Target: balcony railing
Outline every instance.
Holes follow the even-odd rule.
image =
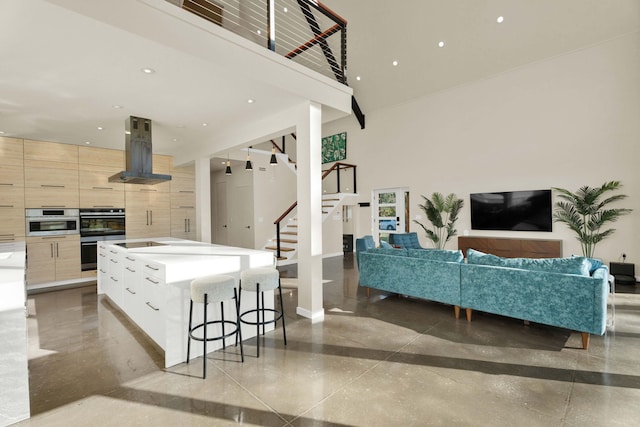
[[[347,21],[316,0],[166,0],[211,22],[265,47],[312,70],[335,79],[343,84],[347,84],[346,73],[347,54],[346,49],[346,37]]]

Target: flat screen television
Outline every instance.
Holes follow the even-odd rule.
[[[477,230],[537,231],[552,232],[552,213],[551,190],[533,190],[531,191],[497,192],[489,193],[476,193],[470,195],[471,215],[471,228]]]

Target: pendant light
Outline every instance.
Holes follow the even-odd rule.
[[[277,165],[277,160],[275,152],[275,146],[274,148],[273,146],[269,164],[273,166]]]
[[[252,163],[250,159],[250,155],[249,148],[247,150],[247,154],[246,161],[245,170],[250,171],[252,171],[253,170]]]
[[[230,164],[229,155],[228,156],[227,162],[226,164],[225,175],[231,175],[232,173]]]

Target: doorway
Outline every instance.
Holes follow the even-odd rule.
[[[408,188],[392,188],[390,189],[379,189],[373,190],[372,198],[373,202],[372,217],[372,234],[378,245],[380,241],[389,241],[389,234],[409,232],[409,192]]]

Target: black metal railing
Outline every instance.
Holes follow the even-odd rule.
[[[230,31],[234,32],[310,69],[333,78],[346,85],[347,42],[346,35],[347,21],[318,1],[306,0],[167,0]]]
[[[355,193],[357,192],[356,173],[356,165],[349,164],[340,162],[336,162],[328,169],[323,172],[322,177],[323,184],[330,175],[335,172],[336,180],[336,193],[341,193],[341,171],[352,170],[353,187],[351,192]],[[297,206],[297,200],[283,212],[274,222],[276,229],[276,255],[278,259],[281,259],[281,222],[286,219]]]

